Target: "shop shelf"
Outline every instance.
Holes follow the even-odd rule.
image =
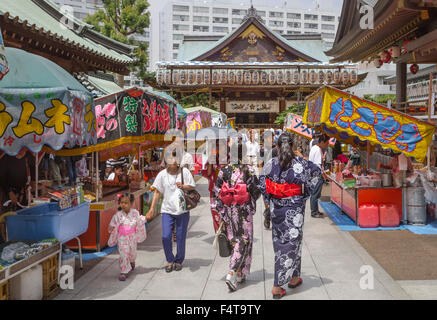
[[[9,285],[8,281],[4,281],[6,282],[0,283],[0,301],[5,300],[9,300]]]
[[[17,215],[6,217],[8,240],[41,240],[45,239],[56,238],[59,242],[64,243],[77,237],[87,231],[89,220],[89,203],[84,203],[78,206],[59,211],[57,203],[48,203],[17,211]]]

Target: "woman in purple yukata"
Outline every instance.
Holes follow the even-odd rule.
[[[238,144],[238,164],[230,164],[220,170],[216,182],[214,189],[214,200],[212,205],[219,213],[221,220],[225,225],[228,238],[232,244],[233,248],[230,260],[230,270],[226,277],[226,283],[230,291],[235,291],[238,283],[244,282],[247,275],[249,274],[252,260],[253,236],[253,216],[256,211],[256,201],[260,197],[261,193],[258,187],[258,180],[253,167],[245,164],[243,153],[243,145],[240,140]],[[235,195],[230,198],[225,199],[223,195],[226,189]]]
[[[259,179],[261,191],[269,203],[273,203],[271,207],[272,233],[275,258],[274,286],[272,290],[273,299],[281,299],[287,292],[281,287],[287,283],[289,288],[295,288],[303,282],[301,276],[301,261],[303,228],[305,209],[305,203],[312,190],[322,178],[321,169],[313,163],[295,155],[293,151],[293,139],[290,133],[286,132],[281,135],[278,140],[279,156],[270,160],[264,167]]]

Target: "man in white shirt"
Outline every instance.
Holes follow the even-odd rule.
[[[253,130],[250,130],[249,135],[249,141],[246,142],[247,152],[247,157],[249,161],[249,164],[253,166],[256,171],[258,167],[258,157],[260,149],[260,145],[259,144],[255,139],[255,134]]]
[[[330,138],[325,133],[318,138],[318,144],[314,145],[313,146],[310,151],[309,160],[321,168],[323,174],[323,159],[324,161],[323,149],[326,149],[328,147]],[[318,199],[320,198],[323,185],[325,179],[321,178],[314,189],[310,199],[311,211],[311,216],[315,218],[322,218],[323,214],[319,212],[318,205]]]

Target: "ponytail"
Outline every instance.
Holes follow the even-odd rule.
[[[279,136],[278,141],[278,145],[280,149],[279,152],[279,163],[282,170],[287,169],[290,165],[295,156],[293,150],[293,140],[291,134],[287,132],[284,133]]]

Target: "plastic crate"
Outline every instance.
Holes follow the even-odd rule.
[[[58,286],[58,264],[57,255],[54,256],[42,262],[43,272],[43,299],[49,299],[53,297],[57,294],[59,289]]]
[[[9,300],[9,285],[8,281],[4,281],[6,282],[0,283],[0,301],[5,300]]]
[[[57,203],[47,203],[17,211],[17,215],[13,216],[8,216],[6,220],[8,240],[41,240],[45,239],[56,238],[59,242],[64,243],[69,241],[79,236],[87,231],[89,220],[89,203],[84,203],[76,207],[70,208],[60,211]]]
[[[396,206],[395,206],[391,204],[381,204],[379,208],[379,212],[380,224],[381,227],[398,227],[400,223],[400,219],[399,212]]]
[[[379,208],[377,205],[371,204],[364,204],[359,206],[359,224],[361,228],[375,228],[379,226]]]

